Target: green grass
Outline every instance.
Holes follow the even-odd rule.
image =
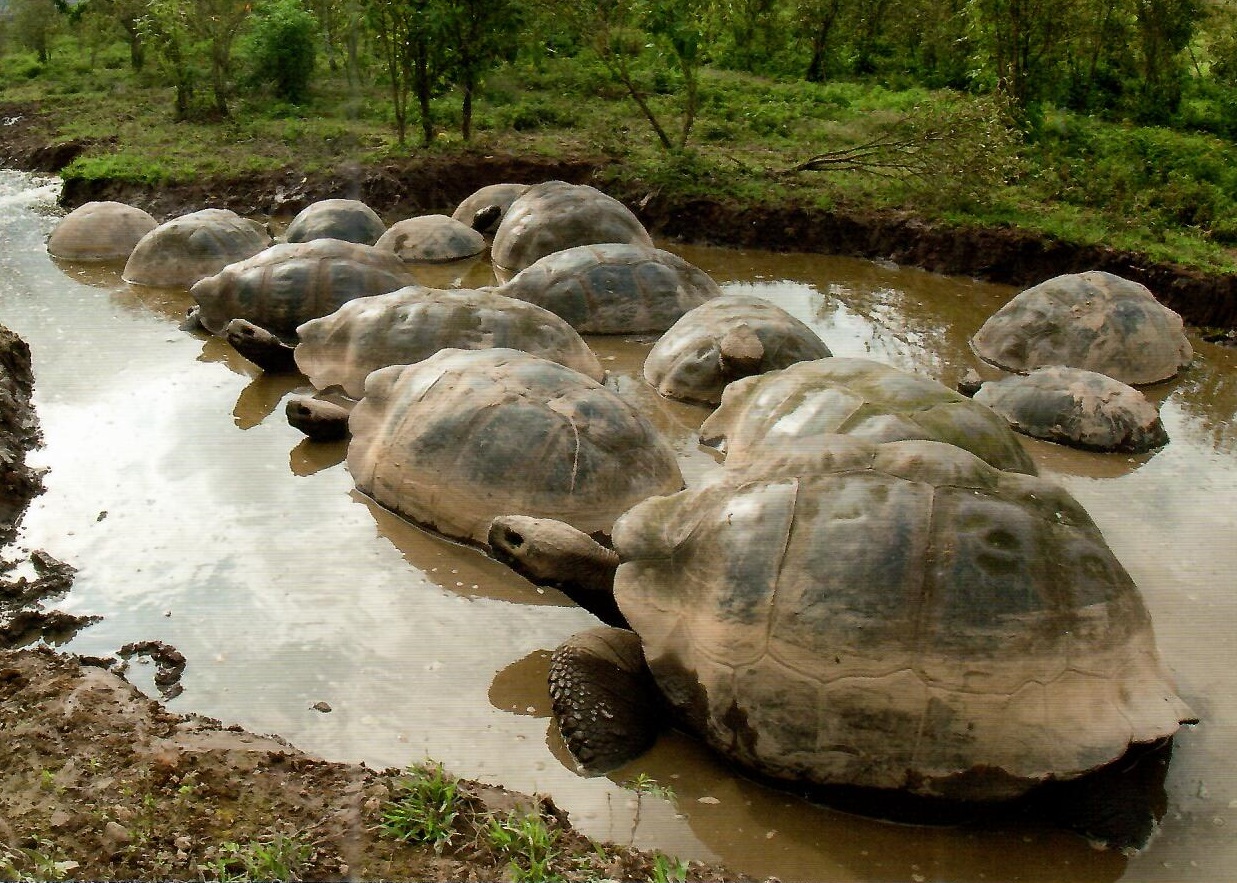
[[[66,879],[79,866],[78,862],[63,859],[54,843],[44,838],[36,838],[31,846],[19,848],[10,848],[0,843],[0,881],[16,881],[16,883],[33,883],[33,881],[57,881]]]
[[[550,883],[561,878],[552,869],[552,864],[558,853],[556,847],[557,835],[540,815],[534,813],[522,814],[513,812],[501,817],[492,816],[483,833],[489,845],[508,860],[507,871],[514,883]]]
[[[232,841],[224,842],[217,850],[217,856],[209,866],[212,878],[223,883],[244,883],[248,881],[265,881],[274,880],[287,881],[300,879],[299,873],[312,856],[313,846],[300,834],[287,834],[280,832],[272,832],[255,840],[239,843]]]
[[[455,823],[464,809],[464,799],[456,780],[444,771],[441,764],[412,768],[399,784],[399,795],[383,806],[381,828],[385,836],[403,842],[430,846],[439,852],[451,843],[457,834]]]
[[[66,177],[114,179],[156,185],[287,168],[310,172],[334,169],[347,160],[371,165],[412,155],[499,152],[547,158],[588,158],[600,164],[599,184],[634,193],[656,191],[666,200],[708,198],[753,205],[793,202],[827,208],[908,212],[938,223],[1014,226],[1069,242],[1104,245],[1216,271],[1234,270],[1237,251],[1237,147],[1215,134],[1131,126],[1050,110],[1035,143],[994,145],[979,128],[957,133],[960,156],[933,178],[884,177],[856,172],[785,172],[815,154],[861,144],[906,118],[924,120],[951,107],[979,107],[975,98],[916,86],[900,90],[865,82],[810,83],[709,69],[703,71],[700,108],[688,151],[670,156],[661,149],[644,119],[597,62],[586,56],[520,59],[491,73],[476,99],[473,143],[465,146],[458,131],[459,96],[450,92],[433,100],[440,133],[428,149],[418,145],[419,126],[411,119],[408,145],[397,145],[389,100],[377,67],[370,64],[356,84],[320,66],[304,105],[291,105],[259,92],[233,96],[231,119],[173,122],[171,92],[152,65],[136,76],[128,67],[127,48],[117,41],[100,49],[93,65],[68,35],[60,37],[47,65],[12,47],[0,59],[0,102],[40,101],[61,139],[86,139],[96,144],[64,171]],[[654,110],[671,130],[677,128],[677,97],[670,88],[649,98]],[[659,72],[644,70],[651,83]]]

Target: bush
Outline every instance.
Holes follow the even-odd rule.
[[[294,104],[303,103],[307,95],[315,64],[318,35],[317,19],[302,6],[300,0],[272,0],[256,9],[246,45],[254,82],[271,83],[278,97]]]

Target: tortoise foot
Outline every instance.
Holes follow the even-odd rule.
[[[639,637],[629,630],[609,627],[600,627],[577,634],[558,647],[552,655],[548,680],[554,715],[566,744],[573,756],[590,771],[607,772],[635,759],[654,744],[659,730],[659,695],[646,667]]]

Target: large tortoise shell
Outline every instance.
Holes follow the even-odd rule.
[[[641,502],[618,521],[612,538],[621,559],[615,590],[617,604],[639,636],[658,686],[686,723],[722,753],[766,776],[797,782],[903,789],[921,794],[970,799],[1008,798],[1049,777],[1070,778],[1118,758],[1130,744],[1168,736],[1190,715],[1160,667],[1150,620],[1137,589],[1085,512],[1062,488],[1036,477],[996,470],[956,446],[921,440],[880,444],[833,434],[823,444],[817,470],[805,474],[777,465],[728,476],[723,482]]]
[[[319,390],[336,384],[355,399],[363,395],[366,375],[379,368],[422,361],[440,350],[450,348],[471,350],[498,347],[522,350],[563,364],[599,381],[605,374],[595,354],[575,331],[559,317],[535,305],[486,290],[457,289],[443,290],[410,286],[394,292],[351,300],[329,315],[299,325],[295,358],[299,368]]]
[[[587,533],[608,532],[620,514],[645,497],[676,491],[684,485],[675,454],[647,420],[609,388],[563,365],[511,349],[494,348],[472,351],[446,349],[415,365],[386,367],[368,375],[364,396],[351,412],[347,464],[358,488],[385,506],[447,535],[486,544],[491,521],[500,514],[557,518]]]
[[[297,326],[311,319],[327,315],[354,298],[389,292],[408,285],[411,279],[402,262],[393,255],[367,245],[332,239],[316,239],[305,242],[277,244],[250,258],[224,267],[220,272],[195,284],[189,291],[200,307],[200,320],[207,329],[219,335],[231,319],[245,319],[279,336],[294,337]]]
[[[701,425],[701,441],[725,449],[727,469],[737,469],[768,460],[789,461],[808,468],[813,462],[820,444],[827,434],[840,433],[879,442],[918,439],[934,440],[959,445],[997,468],[1035,474],[1037,468],[1005,420],[992,410],[929,378],[866,359],[835,357],[797,363],[781,370],[736,381],[725,388],[720,407]]]

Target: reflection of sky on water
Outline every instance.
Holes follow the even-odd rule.
[[[399,766],[431,755],[459,773],[551,795],[587,833],[694,857],[721,858],[752,874],[831,881],[939,880],[1170,881],[1225,878],[1236,864],[1237,784],[1228,773],[1237,745],[1237,573],[1235,544],[1237,365],[1233,351],[1200,344],[1198,365],[1176,383],[1155,388],[1172,441],[1164,450],[1131,461],[1027,442],[1035,459],[1084,503],[1144,592],[1164,657],[1204,724],[1182,736],[1169,772],[1170,811],[1150,852],[1132,859],[1093,851],[1078,839],[1055,831],[896,827],[814,807],[736,777],[691,740],[674,734],[613,778],[583,779],[559,760],[547,718],[510,708],[544,710],[545,690],[536,659],[593,620],[551,590],[538,591],[475,551],[426,534],[355,495],[337,444],[311,449],[283,418],[282,405],[299,380],[263,378],[221,343],[177,331],[185,296],[137,289],[96,276],[79,278],[51,264],[41,246],[54,221],[54,187],[24,191],[28,178],[0,173],[0,229],[8,246],[0,256],[0,320],[30,340],[37,373],[36,396],[47,445],[32,458],[51,467],[47,493],[31,509],[20,540],[80,567],[76,587],[63,608],[107,617],[77,637],[70,649],[102,656],[135,639],[164,640],[186,653],[185,691],[170,707],[234,721],[332,757]],[[968,337],[1013,290],[854,260],[675,248],[731,289],[767,296],[816,329],[836,355],[870,357],[953,384],[969,367],[987,371],[969,351]],[[718,467],[694,440],[706,409],[661,401],[639,378],[649,339],[591,339],[619,394],[638,404],[673,441],[690,484],[705,480]],[[637,797],[619,784],[641,771],[675,788],[676,798]],[[328,715],[309,709],[323,699],[335,709]]]

